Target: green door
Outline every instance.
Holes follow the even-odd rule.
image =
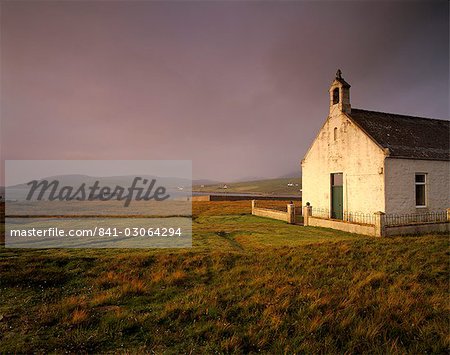
[[[331,174],[331,195],[332,199],[331,208],[332,206],[331,213],[331,218],[336,219],[343,219],[343,178],[342,173],[338,173],[334,174]]]

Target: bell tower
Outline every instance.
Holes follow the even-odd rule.
[[[349,114],[351,113],[350,96],[350,86],[342,77],[342,73],[339,68],[336,73],[336,77],[331,85],[329,92],[330,96],[330,115],[334,115],[338,114],[342,112]]]

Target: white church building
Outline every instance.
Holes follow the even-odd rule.
[[[329,218],[342,219],[346,212],[374,213],[380,211],[385,213],[406,214],[443,210],[450,208],[450,125],[448,120],[442,120],[355,109],[350,105],[350,85],[343,79],[339,69],[329,91],[330,99],[328,116],[302,161],[302,195],[303,204],[309,203],[314,208],[320,208],[329,211]]]

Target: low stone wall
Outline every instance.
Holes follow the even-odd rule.
[[[435,232],[450,232],[450,222],[444,222],[440,223],[427,223],[410,225],[400,226],[385,226],[385,236],[407,235],[410,234],[423,234]]]
[[[296,209],[294,204],[287,204],[287,210],[286,212],[278,210],[265,208],[260,208],[256,206],[256,200],[252,200],[252,215],[274,219],[284,221],[291,224],[296,224],[296,215],[295,213]]]
[[[310,216],[308,219],[308,226],[322,227],[326,228],[330,228],[346,232],[367,235],[372,236],[376,236],[376,231],[374,225],[367,225],[347,222],[343,221],[314,217]]]
[[[288,222],[288,216],[287,212],[284,212],[276,210],[255,207],[252,211],[252,214],[257,216],[269,218],[283,221]]]
[[[322,218],[316,216],[312,216],[312,206],[306,206],[303,208],[304,224],[306,226],[312,226],[330,228],[347,232],[379,237],[415,234],[420,234],[436,232],[450,232],[450,209],[447,209],[446,215],[445,214],[432,214],[434,221],[418,223],[409,223],[402,225],[390,225],[386,223],[386,215],[382,212],[375,212],[373,218],[371,218],[372,224],[367,224],[343,221],[334,219]],[[440,221],[436,220],[437,215],[444,220]],[[390,218],[387,222],[391,222]]]

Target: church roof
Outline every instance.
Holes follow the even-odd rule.
[[[340,78],[336,77],[335,81],[337,81],[342,84],[342,86],[346,88],[350,88],[351,87],[349,83],[347,83],[341,76]]]
[[[390,157],[432,160],[450,160],[450,121],[379,112],[356,109],[352,108],[349,117],[375,141],[383,148],[388,148]]]

